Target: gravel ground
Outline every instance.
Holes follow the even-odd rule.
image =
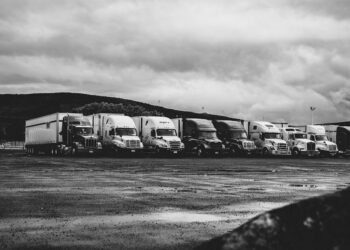
[[[8,153],[0,152],[0,249],[191,249],[203,242],[235,228],[260,213],[289,204],[295,201],[335,191],[350,186],[350,161],[346,159],[332,159],[324,158],[312,159],[268,158],[208,158],[204,159],[188,158],[179,159],[169,158],[113,158],[99,157],[57,158],[44,156],[30,157],[20,153]]]

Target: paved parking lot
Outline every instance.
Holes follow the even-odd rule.
[[[264,158],[185,158],[181,159],[165,158],[108,158],[100,157],[58,158],[43,156],[36,157],[15,153],[0,153],[0,248],[37,249],[165,249],[191,249],[203,241],[222,234],[234,228],[260,213],[302,199],[335,191],[350,185],[350,160],[321,158],[316,159]]]

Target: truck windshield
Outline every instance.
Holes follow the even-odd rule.
[[[263,133],[263,137],[266,139],[281,139],[281,134],[277,133]]]
[[[116,135],[123,136],[136,136],[136,129],[134,128],[117,128],[115,129]]]
[[[82,135],[91,135],[92,133],[92,128],[90,127],[74,127],[73,130],[75,134]]]
[[[316,141],[328,141],[328,139],[326,135],[316,135],[315,138],[316,136]]]
[[[231,139],[247,139],[247,135],[245,131],[231,131],[230,133]]]
[[[198,136],[199,138],[206,139],[217,139],[217,137],[216,132],[203,131],[199,131]]]
[[[176,130],[174,129],[157,129],[157,136],[176,136],[177,134],[176,135]]]
[[[307,135],[305,134],[299,133],[301,134],[295,134],[295,138],[298,139],[307,139]]]

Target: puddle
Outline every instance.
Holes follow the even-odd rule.
[[[228,219],[226,217],[222,217],[210,214],[205,214],[190,212],[164,212],[160,213],[156,213],[151,215],[150,217],[152,217],[156,220],[165,221],[163,222],[181,223],[202,222],[207,222],[224,220]]]
[[[308,188],[317,188],[318,186],[314,184],[289,184],[289,186],[293,187]]]
[[[259,213],[264,212],[270,210],[284,206],[288,204],[290,204],[286,202],[249,202],[245,203],[235,204],[229,206],[225,206],[224,210],[228,211],[227,210],[231,211],[231,213],[246,213],[244,212]]]
[[[254,187],[249,187],[251,188],[247,188],[247,190],[254,191],[264,191],[265,189],[264,188]]]

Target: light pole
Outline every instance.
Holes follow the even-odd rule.
[[[313,106],[310,107],[311,113],[311,125],[313,125],[313,111],[315,111],[316,107],[311,107]]]

